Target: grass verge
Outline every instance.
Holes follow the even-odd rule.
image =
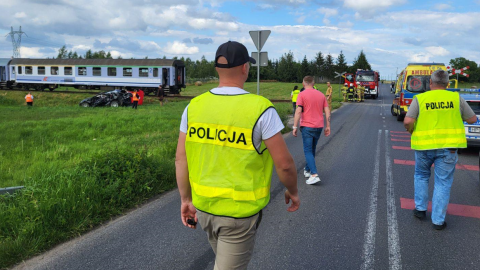
[[[0,187],[23,185],[27,187],[14,195],[0,196],[0,268],[5,268],[42,252],[57,244],[72,238],[157,195],[176,186],[174,159],[181,115],[188,101],[171,101],[161,108],[153,97],[146,100],[146,104],[137,110],[129,108],[82,108],[78,106],[79,100],[92,95],[43,92],[33,93],[36,100],[34,106],[29,108],[24,103],[25,92],[0,92],[0,112],[3,120],[0,125]],[[275,103],[277,111],[285,125],[292,111],[291,103]]]

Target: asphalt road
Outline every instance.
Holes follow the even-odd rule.
[[[274,172],[271,201],[264,211],[263,219],[258,232],[254,254],[248,269],[480,269],[480,218],[466,217],[471,214],[463,206],[455,206],[455,214],[447,215],[448,227],[443,231],[436,231],[432,228],[429,212],[425,221],[416,220],[408,206],[409,200],[413,199],[413,181],[414,165],[409,165],[414,159],[414,151],[409,150],[409,138],[400,122],[390,114],[390,105],[393,98],[388,89],[388,85],[383,85],[379,99],[357,104],[346,104],[332,114],[332,134],[328,137],[322,136],[317,147],[316,162],[322,182],[312,186],[306,185],[302,170],[305,164],[301,137],[284,136],[297,165],[301,203],[300,209],[293,213],[287,212],[283,197],[283,188]],[[15,269],[213,269],[214,256],[202,229],[192,230],[181,225],[179,210],[180,202],[176,189],[143,206],[79,238],[61,245],[51,251],[21,264]],[[459,164],[467,165],[456,171],[450,202],[458,205],[480,206],[480,189],[478,167],[478,149],[467,149],[459,157]],[[480,213],[480,208],[472,208],[473,214]]]

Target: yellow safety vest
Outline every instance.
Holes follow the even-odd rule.
[[[292,102],[296,102],[297,100],[297,98],[300,92],[300,90],[293,90],[292,93]]]
[[[216,95],[210,92],[206,92],[192,100],[188,108],[188,130],[185,144],[192,195],[192,203],[197,209],[214,215],[241,218],[252,216],[256,214],[268,204],[270,197],[270,190],[273,161],[264,143],[257,150],[253,143],[253,130],[258,120],[265,111],[273,105],[270,101],[260,96],[251,94],[231,95]]]
[[[444,90],[435,90],[426,92],[415,96],[419,104],[419,113],[411,139],[411,148],[417,150],[427,150],[447,148],[466,148],[467,146],[465,131],[460,109],[460,98],[458,93]]]

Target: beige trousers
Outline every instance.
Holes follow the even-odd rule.
[[[207,233],[208,239],[213,250],[216,255],[214,270],[246,269],[253,253],[256,231],[261,219],[261,213],[255,215],[251,217],[238,219],[229,217],[216,216],[197,210],[197,215],[199,223],[203,230]]]

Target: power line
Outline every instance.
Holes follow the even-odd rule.
[[[21,38],[22,34],[25,34],[28,38],[28,34],[27,36],[26,33],[21,30],[21,26],[20,25],[19,31],[14,31],[12,26],[11,28],[11,32],[6,35],[6,36],[10,35],[11,37],[13,49],[13,57],[16,58],[21,58],[20,52],[21,42]],[[17,39],[15,39],[15,35],[18,35]]]

